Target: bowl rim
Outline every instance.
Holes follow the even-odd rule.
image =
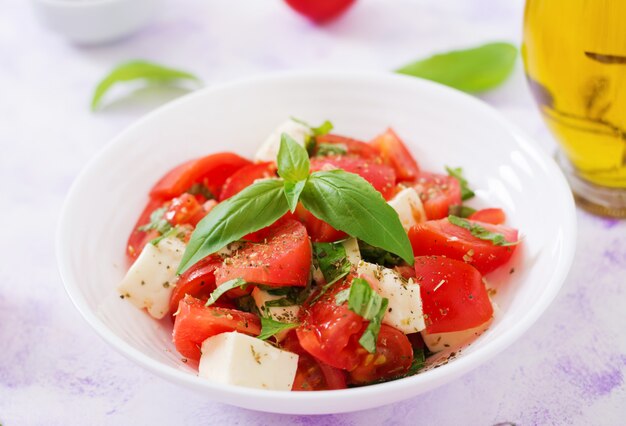
[[[124,356],[150,371],[173,382],[194,388],[203,388],[221,393],[219,400],[238,406],[237,396],[253,397],[260,401],[320,401],[331,398],[335,402],[363,398],[393,389],[397,391],[408,391],[421,381],[422,391],[409,393],[407,397],[432,389],[452,380],[484,363],[508,347],[533,325],[557,295],[566,278],[574,258],[577,229],[574,199],[562,173],[552,158],[541,150],[512,123],[491,106],[472,96],[434,82],[388,72],[352,71],[280,71],[231,81],[202,89],[162,105],[134,122],[107,143],[89,160],[75,179],[69,190],[61,210],[56,230],[55,240],[57,263],[66,292],[74,305],[88,324],[108,343]],[[562,216],[561,227],[564,231],[559,247],[561,254],[543,290],[533,305],[518,322],[512,325],[507,332],[468,354],[460,357],[440,368],[432,369],[421,374],[380,384],[332,391],[298,392],[266,390],[214,383],[154,360],[129,344],[112,332],[88,305],[73,274],[63,241],[63,236],[71,226],[68,220],[68,213],[76,203],[75,199],[81,182],[95,164],[125,138],[127,134],[173,109],[198,97],[209,96],[213,93],[238,86],[268,83],[284,80],[305,81],[309,79],[343,79],[373,81],[384,85],[386,80],[407,84],[429,86],[445,95],[454,97],[480,110],[489,118],[508,132],[522,150],[544,164],[546,171],[554,180],[553,184],[562,190],[563,203],[567,210]],[[312,405],[310,413],[325,413],[353,411],[359,409],[331,410],[314,410]],[[369,404],[368,408],[384,405],[384,402]],[[269,407],[263,411],[282,412]],[[296,410],[283,412],[303,412]]]

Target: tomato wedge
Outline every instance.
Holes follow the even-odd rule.
[[[342,169],[348,172],[354,173],[359,175],[366,180],[378,191],[382,194],[385,199],[390,199],[394,194],[394,189],[396,177],[393,169],[385,164],[380,164],[373,161],[355,157],[336,156],[332,157],[319,157],[311,159],[311,171],[315,171],[333,169]]]
[[[382,324],[379,333],[376,346],[376,352],[372,355],[363,348],[358,348],[359,360],[357,366],[348,373],[349,383],[361,385],[382,380],[391,379],[406,373],[411,365],[413,360],[413,351],[411,343],[405,334],[391,326]]]
[[[472,220],[491,224],[495,225],[499,225],[504,224],[506,220],[506,216],[503,210],[498,208],[485,208],[477,211],[469,216],[468,219]]]
[[[277,169],[276,164],[272,162],[264,162],[262,163],[250,164],[241,168],[234,173],[225,181],[219,197],[220,201],[224,200],[231,197],[252,184],[255,180],[260,179],[275,177]]]
[[[188,224],[194,226],[207,214],[203,207],[193,195],[185,193],[178,197],[174,198],[168,208],[164,215],[165,219],[173,225],[179,225]]]
[[[479,271],[472,266],[464,262],[442,256],[417,256],[415,260],[415,269],[422,299],[424,316],[426,320],[426,332],[431,333],[441,333],[466,330],[483,324],[493,316],[493,309]]]
[[[508,261],[516,249],[516,245],[508,246],[498,246],[487,240],[480,239],[472,235],[470,231],[451,223],[446,219],[428,221],[417,225],[410,229],[408,235],[412,245],[415,256],[432,255],[442,255],[454,259],[467,262],[476,268],[482,274],[486,274],[494,270]],[[502,234],[507,242],[515,242],[519,239],[517,230],[504,226],[470,221],[470,223],[478,224],[491,232]]]
[[[206,307],[202,301],[187,295],[180,301],[173,329],[173,342],[178,352],[185,357],[194,360],[200,360],[200,347],[203,341],[212,336],[225,332],[235,331],[254,336],[258,335],[261,330],[260,320],[256,315],[238,310],[215,307]]]
[[[172,293],[170,299],[170,312],[173,314],[178,308],[180,301],[187,295],[200,299],[204,296],[209,296],[216,287],[214,274],[216,269],[222,262],[221,257],[215,255],[209,256],[201,260],[186,271],[180,276]]]
[[[131,263],[137,258],[147,243],[153,239],[159,236],[159,234],[156,230],[144,231],[138,230],[142,226],[150,223],[150,217],[153,211],[164,206],[164,201],[159,199],[150,199],[139,217],[132,230],[127,242],[127,248],[126,253],[127,257]]]
[[[303,207],[302,203],[298,203],[295,213],[296,217],[303,223],[307,230],[307,232],[313,242],[334,242],[346,238],[347,234],[334,228],[326,222],[316,217]]]
[[[230,257],[225,259],[223,263],[216,271],[216,284],[219,285],[234,278],[243,278],[246,282],[276,287],[285,286],[307,286],[311,265],[311,245],[304,225],[295,220],[288,220],[283,224],[271,230],[266,242],[256,243],[250,242],[244,243],[243,247]]]
[[[153,198],[160,198],[169,199],[180,195],[197,183],[203,183],[211,192],[218,199],[225,180],[239,169],[251,163],[250,161],[233,153],[218,153],[185,162],[171,170],[158,181],[151,190],[150,195]]]
[[[343,136],[332,134],[325,134],[327,135],[316,136],[316,142],[315,155],[318,155],[319,144],[327,144],[339,146],[345,149],[348,156],[356,156],[361,158],[374,160],[380,157],[380,153],[376,148],[365,142]]]
[[[298,362],[298,366],[292,389],[294,391],[334,390],[347,388],[346,381],[345,372],[326,364],[312,356],[302,348],[296,334],[292,330],[282,343],[282,348],[299,356]]]
[[[379,151],[384,163],[393,167],[395,171],[398,181],[411,181],[416,179],[420,173],[420,169],[417,162],[409,151],[406,146],[393,130],[390,127],[386,132],[378,136],[370,144]]]
[[[423,204],[426,215],[429,220],[440,219],[447,217],[449,213],[449,207],[452,205],[460,205],[462,201],[461,196],[461,190],[459,182],[454,177],[433,173],[421,172],[418,177],[415,187]]]

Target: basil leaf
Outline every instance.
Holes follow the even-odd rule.
[[[447,220],[454,225],[469,230],[472,235],[482,240],[490,241],[497,246],[510,246],[517,245],[520,241],[508,242],[502,234],[492,232],[478,224],[469,222],[468,220],[460,218],[456,216],[450,215]]]
[[[467,218],[477,211],[475,209],[468,206],[460,205],[450,205],[448,214],[453,216],[457,216],[463,218]]]
[[[331,285],[347,275],[350,271],[351,265],[347,258],[347,256],[345,248],[341,242],[333,243],[326,243],[318,242],[312,244],[314,254],[318,262],[318,264],[326,282],[326,286]]]
[[[503,83],[512,71],[517,57],[517,48],[509,43],[496,42],[483,45],[471,49],[451,51],[446,53],[439,54],[406,65],[395,71],[399,73],[427,79],[461,90],[472,93],[481,92],[492,89]]]
[[[218,204],[200,221],[195,229],[187,246],[177,272],[179,274],[184,272],[201,259],[221,249],[229,243],[239,239],[248,234],[268,226],[274,222],[288,211],[288,206],[283,189],[283,182],[279,180],[265,180],[254,183],[232,197],[225,200]]]
[[[185,233],[177,227],[172,227],[161,235],[155,238],[150,241],[150,244],[157,246],[163,239],[168,238],[172,236],[175,236],[181,240],[184,240]]]
[[[367,262],[389,267],[397,266],[404,262],[400,257],[380,248],[371,245],[364,242],[365,241],[358,240],[359,249],[362,259]]]
[[[462,168],[458,167],[459,168],[451,168],[447,166],[445,168],[449,175],[454,178],[458,181],[461,189],[461,197],[463,201],[474,197],[475,193],[468,187],[468,181],[464,177],[462,173]]]
[[[285,195],[289,208],[289,210],[293,213],[296,209],[299,198],[304,187],[306,183],[306,180],[301,180],[296,182],[284,181],[284,191]]]
[[[325,156],[339,155],[343,155],[347,154],[347,147],[342,144],[318,143],[317,146],[317,150],[315,155],[320,157]]]
[[[307,179],[309,175],[310,165],[309,157],[306,149],[299,144],[286,133],[282,133],[280,146],[277,158],[278,174],[288,182],[295,182]]]
[[[372,289],[365,279],[355,278],[352,282],[350,289],[348,300],[348,308],[370,322],[358,342],[370,353],[375,353],[376,349],[376,343],[382,320],[386,312],[388,304],[388,299],[382,297]]]
[[[307,127],[312,131],[315,136],[321,136],[330,133],[334,127],[330,121],[326,120],[319,126],[315,127],[312,126],[306,122],[300,119],[291,116],[291,120],[292,120]]]
[[[235,278],[224,283],[218,286],[211,294],[205,305],[206,307],[210,306],[218,300],[220,296],[221,296],[228,291],[241,286],[247,285],[246,281],[240,278]]]
[[[195,76],[187,72],[171,68],[168,68],[158,64],[140,60],[136,60],[121,64],[114,69],[99,83],[94,92],[91,104],[91,108],[94,112],[98,107],[102,98],[111,87],[121,82],[125,82],[135,80],[145,80],[163,84],[167,84],[179,80],[191,80],[200,84],[200,80]]]
[[[350,292],[350,289],[344,289],[336,294],[335,297],[335,304],[339,306],[348,301]]]
[[[141,226],[136,229],[139,231],[146,232],[152,230],[157,230],[159,233],[164,234],[171,230],[173,226],[163,217],[167,210],[167,207],[163,207],[154,210],[150,215],[150,221],[148,224]]]
[[[411,265],[414,263],[412,248],[407,235],[402,226],[396,212],[366,180],[355,174],[346,172],[339,170],[313,172],[309,178],[300,197],[305,208],[318,218],[328,223],[336,229],[341,230],[374,246],[379,247],[398,255]]]
[[[270,300],[264,303],[265,308],[266,307],[285,307],[292,306],[296,305],[296,302],[287,297],[283,297],[283,298],[272,300]]]
[[[285,323],[273,320],[273,319],[265,317],[260,317],[262,327],[261,332],[257,337],[262,340],[266,340],[269,338],[282,331],[291,329],[296,327],[300,324],[296,323]]]
[[[413,360],[406,374],[401,377],[406,377],[414,375],[418,373],[425,365],[425,360],[426,358],[424,348],[420,348],[413,346]]]

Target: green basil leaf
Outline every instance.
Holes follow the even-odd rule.
[[[260,317],[262,329],[260,334],[257,337],[262,340],[266,340],[269,338],[282,331],[291,329],[296,327],[300,324],[296,323],[285,323],[273,320],[273,319],[265,317]]]
[[[347,275],[350,271],[351,265],[347,258],[347,256],[345,248],[341,242],[331,243],[316,242],[312,244],[314,254],[317,260],[318,264],[326,282],[326,286],[330,286]]]
[[[450,205],[448,214],[453,216],[457,216],[463,218],[467,218],[477,211],[475,209],[468,206],[460,205]]]
[[[282,133],[280,146],[277,158],[278,175],[289,182],[295,182],[307,179],[309,175],[310,165],[309,157],[306,149],[299,144],[286,133]]]
[[[292,120],[307,127],[312,131],[315,136],[321,136],[330,133],[334,127],[330,121],[326,120],[319,126],[315,127],[312,126],[306,122],[300,119],[291,116],[291,120]]]
[[[447,166],[445,168],[449,175],[454,178],[458,181],[461,189],[461,196],[463,201],[474,197],[475,193],[470,189],[468,185],[468,181],[464,178],[462,168],[458,167],[459,168],[451,168]]]
[[[184,231],[177,227],[172,227],[166,231],[161,235],[155,238],[150,241],[150,244],[157,246],[163,239],[168,238],[172,236],[175,236],[182,241],[184,241],[185,233]]]
[[[376,343],[382,320],[386,312],[388,305],[388,299],[384,298],[374,291],[364,279],[358,278],[354,278],[351,284],[348,299],[348,308],[370,322],[358,342],[369,352],[373,354],[376,350]]]
[[[461,90],[472,93],[487,91],[496,87],[506,80],[512,71],[517,57],[517,48],[509,43],[496,42],[464,50],[458,50],[435,55],[406,65],[395,71],[399,73],[427,79]]]
[[[383,318],[386,312],[388,305],[388,299],[383,297],[382,303],[379,310],[377,315],[373,317],[368,326],[364,332],[359,340],[361,346],[371,353],[376,353],[376,348],[377,340]]]
[[[205,305],[206,307],[210,306],[218,300],[220,296],[221,296],[228,291],[238,287],[241,287],[248,284],[242,278],[235,278],[224,283],[218,286],[211,294]]]
[[[510,246],[517,245],[520,241],[508,242],[502,234],[492,232],[478,224],[469,222],[468,220],[456,216],[448,215],[448,221],[453,224],[462,228],[469,230],[472,235],[480,239],[492,242],[495,246]]]
[[[284,184],[284,191],[285,195],[289,208],[289,210],[293,213],[296,209],[299,198],[304,187],[306,183],[306,179],[295,182],[285,181]]]
[[[150,221],[148,224],[141,226],[136,229],[139,231],[146,232],[152,230],[157,230],[159,233],[164,234],[172,229],[172,225],[164,218],[164,215],[167,210],[167,207],[163,207],[154,210],[150,216]]]
[[[187,246],[177,273],[182,273],[203,258],[221,249],[229,243],[239,239],[248,234],[270,225],[288,211],[288,205],[284,193],[282,180],[265,180],[254,183],[232,197],[225,200],[217,205],[198,223]]]
[[[358,240],[359,249],[362,259],[367,262],[376,264],[387,267],[391,267],[399,265],[405,262],[400,257],[380,248],[371,245],[364,242],[365,241]]]
[[[202,183],[196,183],[191,186],[186,192],[192,195],[201,195],[207,199],[207,200],[211,200],[216,198],[211,192],[209,188],[205,185]]]
[[[350,290],[349,288],[347,289],[342,290],[335,295],[335,304],[339,306],[346,302],[349,298]]]
[[[321,157],[326,156],[343,155],[347,154],[347,147],[343,144],[318,143],[316,153],[315,155]]]
[[[285,307],[292,306],[296,305],[296,302],[287,297],[283,297],[283,298],[272,300],[270,300],[264,303],[265,308],[266,307]]]
[[[187,72],[171,68],[168,68],[158,64],[140,60],[136,60],[121,64],[114,69],[99,83],[94,92],[91,104],[91,109],[95,111],[99,105],[102,98],[111,87],[119,83],[135,80],[145,80],[163,84],[167,84],[179,80],[190,80],[200,84],[200,80],[195,76]]]
[[[425,365],[425,360],[426,358],[424,348],[420,348],[413,346],[413,360],[407,372],[403,377],[411,376],[417,374]]]
[[[340,170],[314,172],[309,178],[300,197],[303,206],[316,217],[328,223],[336,229],[341,230],[374,246],[379,247],[398,255],[411,265],[415,264],[412,249],[407,235],[402,226],[396,212],[368,182],[358,175]]]

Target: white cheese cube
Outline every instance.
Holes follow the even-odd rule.
[[[176,271],[181,261],[185,248],[185,244],[175,237],[169,237],[161,240],[156,246],[150,243],[146,245],[121,282],[118,287],[118,291],[122,297],[141,309],[145,307],[150,315],[158,319],[162,318],[168,313],[170,297],[177,280]]]
[[[268,316],[273,320],[285,323],[294,323],[298,322],[298,317],[300,310],[300,305],[278,306],[267,306],[266,303],[270,301],[282,299],[285,296],[273,295],[257,287],[255,287],[252,293],[253,298],[257,307],[262,315]],[[288,333],[288,329],[275,335],[277,341],[279,342],[283,340]]]
[[[488,328],[492,321],[491,319],[478,326],[464,330],[453,332],[436,333],[428,334],[425,330],[421,332],[422,337],[426,345],[431,352],[437,352],[449,349],[458,349],[470,343],[483,333]]]
[[[417,224],[427,220],[423,205],[418,193],[414,188],[409,187],[403,189],[391,199],[388,203],[398,214],[401,223],[406,232],[412,227]]]
[[[254,337],[235,332],[220,333],[207,339],[201,345],[201,356],[199,364],[199,376],[215,382],[253,388],[290,391],[292,387],[298,364],[298,355],[282,350]]]
[[[357,269],[357,273],[365,278],[373,285],[373,289],[382,296],[389,300],[388,309],[383,319],[383,323],[392,326],[406,334],[422,331],[425,327],[419,284],[411,279],[407,280],[395,271],[385,267],[367,262],[361,261]]]
[[[360,250],[358,245],[358,241],[354,238],[349,238],[341,242],[346,252],[347,259],[352,265],[357,266],[361,260]]]
[[[292,137],[295,141],[305,147],[312,135],[312,132],[310,128],[302,124],[296,122],[292,120],[288,120],[277,127],[261,146],[255,154],[255,160],[259,162],[272,161],[276,161],[277,156],[280,146],[282,133],[285,133]]]

